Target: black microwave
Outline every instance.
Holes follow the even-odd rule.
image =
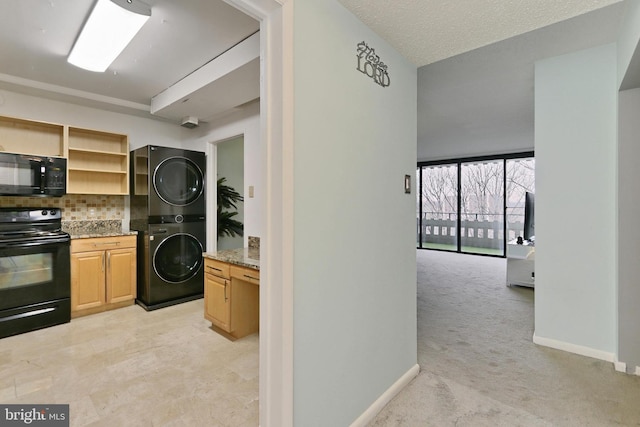
[[[38,156],[8,153],[0,153],[0,195],[9,196],[50,196],[59,197],[66,194],[66,176],[67,160],[63,158]]]

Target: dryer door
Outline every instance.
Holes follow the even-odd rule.
[[[168,237],[161,242],[156,249],[153,256],[153,267],[158,277],[167,282],[174,283],[180,283],[188,280],[195,276],[201,268],[203,263],[203,248],[197,239],[192,235],[185,233],[177,233]]]
[[[171,157],[162,161],[155,169],[153,175],[153,186],[156,193],[165,203],[176,206],[186,206],[197,200],[203,192],[204,188],[204,179],[202,170],[192,161],[184,157]]]

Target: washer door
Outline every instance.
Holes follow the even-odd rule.
[[[167,282],[174,283],[180,283],[188,280],[197,274],[203,263],[203,250],[201,244],[194,236],[184,233],[178,233],[172,235],[161,242],[155,250],[153,258],[153,267],[158,277]]]
[[[157,195],[166,203],[176,206],[186,206],[198,199],[203,192],[204,188],[204,183],[203,174],[200,168],[192,161],[183,157],[171,157],[162,161],[156,168],[153,175],[153,186]]]

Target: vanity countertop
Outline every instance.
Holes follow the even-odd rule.
[[[238,249],[223,250],[214,252],[207,252],[203,253],[204,257],[231,264],[233,264],[258,270],[260,270],[259,251],[258,249],[250,248],[240,248]]]

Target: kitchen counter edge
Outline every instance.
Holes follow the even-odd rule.
[[[107,232],[103,233],[99,232],[82,234],[70,234],[71,239],[79,239],[94,238],[109,237],[132,236],[136,236],[138,232],[134,231],[127,232]]]
[[[207,252],[203,253],[203,257],[223,262],[253,269],[260,271],[259,251],[255,249],[243,248],[237,249],[224,250],[213,252]]]

